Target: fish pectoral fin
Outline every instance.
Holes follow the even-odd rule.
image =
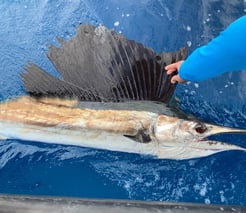
[[[151,142],[151,138],[150,135],[143,130],[139,130],[137,134],[135,135],[124,135],[124,136],[133,140],[140,143],[147,143]]]

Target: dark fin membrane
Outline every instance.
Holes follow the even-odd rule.
[[[28,93],[35,96],[45,96],[68,97],[76,98],[82,101],[92,101],[117,102],[129,100],[148,100],[159,101],[167,103],[173,95],[176,85],[170,83],[171,76],[168,76],[163,68],[168,64],[187,58],[187,48],[182,48],[177,52],[156,54],[153,50],[133,41],[129,40],[113,31],[101,26],[96,28],[88,24],[80,26],[77,31],[77,35],[68,41],[59,40],[62,46],[61,48],[53,46],[49,47],[48,57],[61,75],[62,79],[56,78],[50,75],[36,65],[31,64],[25,68],[26,72],[22,73],[25,88]]]

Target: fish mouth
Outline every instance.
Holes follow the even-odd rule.
[[[197,140],[193,140],[195,141],[189,145],[190,148],[198,150],[208,150],[216,152],[224,151],[229,150],[237,150],[246,151],[246,148],[233,144],[228,143],[220,141],[215,140],[211,140],[207,137],[202,137]],[[209,136],[218,135],[222,133],[220,133],[217,133],[215,134]],[[230,132],[222,132],[225,133],[232,133]],[[240,135],[240,132],[236,132],[239,133]]]
[[[224,145],[233,146],[232,144],[228,144],[224,142],[220,141],[213,140],[209,140],[206,136],[205,138],[201,138],[196,141],[199,145],[200,146],[193,146],[193,145],[190,147],[201,150],[202,149],[207,149],[216,151],[218,150],[225,149]],[[205,144],[204,145],[204,146],[201,145]]]

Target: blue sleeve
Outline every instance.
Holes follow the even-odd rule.
[[[207,44],[195,50],[182,64],[179,70],[179,75],[182,79],[190,81],[200,81],[208,79],[222,74],[226,72],[235,71],[239,71],[246,68],[246,16],[243,16],[231,24],[227,29],[220,33],[220,35]]]

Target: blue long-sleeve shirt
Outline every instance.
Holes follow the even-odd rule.
[[[239,71],[246,68],[246,16],[243,16],[232,23],[227,29],[220,33],[220,35],[207,44],[195,50],[181,65],[179,71],[179,75],[182,79],[192,81],[200,81],[217,76],[226,72],[235,71]]]

